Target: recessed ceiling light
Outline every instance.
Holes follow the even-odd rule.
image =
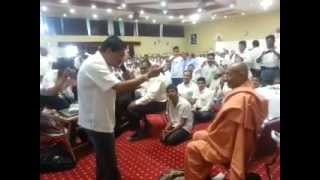
[[[97,14],[93,14],[92,17],[96,19],[98,18],[98,15]]]
[[[166,1],[161,1],[160,5],[163,7],[165,7],[167,5]]]
[[[225,19],[229,18],[227,17],[229,16],[224,16]]]
[[[244,16],[246,14],[243,12],[240,14]]]
[[[179,18],[182,19],[184,18],[184,15],[180,15]]]
[[[260,2],[260,6],[265,10],[267,10],[273,3],[273,1],[271,0],[263,0]]]
[[[167,10],[163,10],[163,14],[167,14],[168,11]]]
[[[110,13],[108,14],[112,13],[112,9],[111,8],[107,8],[109,9],[106,9],[107,13]]]
[[[234,8],[235,6],[233,3],[229,5],[230,8]]]
[[[94,4],[92,4],[91,7],[92,9],[96,9],[96,5]]]
[[[132,19],[133,18],[133,14],[131,14],[127,16],[129,17],[127,18]]]
[[[68,0],[60,0],[60,3],[68,3]]]
[[[122,3],[121,6],[121,8],[126,8],[126,4],[124,3]]]
[[[63,17],[67,17],[67,14],[65,13],[64,12]]]
[[[144,13],[144,11],[142,10],[140,10],[140,14],[143,15]]]
[[[148,20],[149,18],[149,16],[145,16],[145,19]]]
[[[73,14],[74,12],[75,14],[75,9],[72,8],[68,11]]]
[[[174,16],[170,15],[169,18],[170,19],[174,19]]]
[[[201,13],[199,12],[202,12],[202,8],[199,8],[198,7],[197,12]]]
[[[123,20],[120,16],[118,19],[118,21],[122,21]]]
[[[156,19],[154,19],[153,18],[152,23],[156,23]]]
[[[49,10],[48,9],[46,6],[42,6],[41,9],[44,13],[45,12]]]
[[[196,13],[191,15],[190,14],[189,19],[192,21],[198,21],[200,18],[200,14]]]

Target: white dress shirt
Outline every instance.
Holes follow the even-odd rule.
[[[40,55],[40,76],[43,76],[51,69],[50,64],[46,58],[42,58]]]
[[[58,70],[54,69],[49,69],[45,75],[44,76],[40,84],[40,95],[47,96],[51,96],[50,92],[49,94],[49,89],[53,88],[55,85],[58,78]],[[63,89],[61,93],[60,91],[60,96],[62,92],[65,96],[72,98],[74,97],[72,90],[71,82],[72,81],[70,78],[66,80],[63,86]]]
[[[267,68],[279,67],[280,65],[280,60],[277,55],[272,52],[270,52],[262,56],[261,67],[269,67]],[[275,49],[277,50],[275,51],[279,53],[279,50]],[[266,51],[270,50],[268,49],[266,50],[264,51]]]
[[[110,65],[107,64],[99,51],[97,51],[95,55],[90,56],[81,66],[78,75],[78,85],[79,107],[79,125],[87,129],[99,132],[112,133],[114,132],[115,122],[115,109],[116,91],[112,87],[121,81],[115,76]]]
[[[257,63],[257,58],[260,57],[261,53],[262,55],[262,49],[258,47],[253,48],[250,52],[250,60],[252,63],[252,67],[253,69],[260,70],[261,68],[261,64],[259,63]]]
[[[193,99],[196,99],[196,101],[194,105],[193,104],[194,111],[196,108],[200,108],[199,112],[200,111],[209,111],[212,103],[213,99],[214,92],[208,88],[206,87],[201,91],[198,89],[195,93]]]
[[[189,101],[190,101],[197,90],[198,88],[197,84],[195,84],[195,83],[191,81],[187,84],[183,83],[185,82],[180,83],[177,87],[179,95],[183,97]]]
[[[206,84],[209,85],[216,74],[221,72],[219,68],[220,67],[215,66],[217,65],[212,64],[211,67],[208,63],[206,64],[205,64],[203,68],[201,70],[201,77],[204,77],[206,81]]]
[[[182,64],[183,58],[181,56],[177,56],[179,57],[174,58],[171,63],[171,77],[174,78],[182,78],[183,76],[183,70],[184,72]]]
[[[173,127],[177,127],[178,126],[182,123],[182,119],[186,119],[186,121],[183,127],[182,128],[191,133],[191,130],[193,126],[193,115],[191,105],[186,99],[180,96],[179,97],[178,102],[176,106],[175,107],[170,99],[169,98],[167,105],[167,113],[169,118],[169,122],[171,122]]]
[[[152,101],[161,102],[165,102],[167,101],[166,88],[165,78],[161,73],[159,76],[151,78],[147,81],[146,80],[144,86],[146,87],[146,91],[143,96],[135,101],[137,105],[143,105],[147,104]]]

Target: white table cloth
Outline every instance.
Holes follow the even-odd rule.
[[[276,84],[278,85],[267,86],[259,88],[256,89],[256,92],[264,97],[269,101],[268,108],[269,113],[268,114],[268,119],[271,119],[276,117],[280,117],[280,84]]]

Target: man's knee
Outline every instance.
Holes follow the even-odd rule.
[[[201,131],[196,131],[193,136],[193,140],[200,140],[205,139],[208,135],[207,131],[205,130],[199,130]]]

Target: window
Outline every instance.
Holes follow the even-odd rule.
[[[51,35],[61,35],[62,33],[61,19],[57,17],[45,17],[44,20],[48,28],[48,34]]]
[[[121,35],[120,32],[119,22],[117,21],[113,21],[114,31],[114,35],[120,36]]]
[[[163,25],[163,36],[166,37],[184,37],[184,28],[183,26],[169,25]]]
[[[128,22],[124,22],[124,26],[125,36],[133,36],[134,34],[134,23]]]
[[[146,24],[140,23],[142,24],[138,24],[139,34],[139,36],[152,36],[159,37],[160,35],[160,25],[158,24]]]
[[[64,18],[63,20],[64,34],[67,35],[88,35],[86,24],[86,20],[85,19],[75,18]]]
[[[90,23],[91,35],[108,35],[108,21],[106,20],[90,20]]]

